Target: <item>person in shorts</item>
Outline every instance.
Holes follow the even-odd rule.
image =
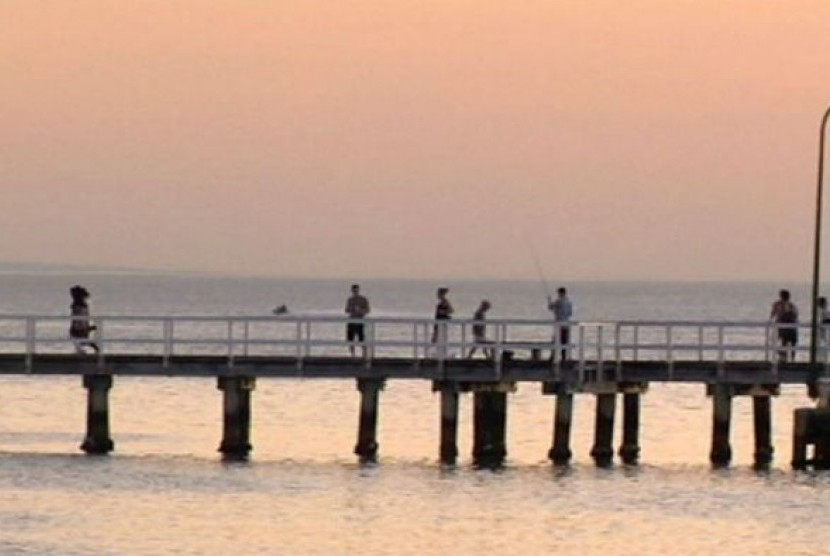
[[[347,342],[349,342],[349,348],[351,356],[355,356],[355,342],[361,343],[364,358],[366,353],[364,342],[365,342],[365,335],[364,324],[361,320],[370,313],[370,307],[368,299],[364,296],[360,294],[360,286],[354,283],[351,287],[351,295],[347,300],[345,308],[345,312],[348,316],[350,320],[347,324],[346,333]]]
[[[778,337],[782,348],[779,352],[779,360],[785,363],[788,359],[792,362],[795,358],[795,347],[798,342],[798,332],[797,325],[799,316],[797,307],[791,300],[790,292],[785,289],[779,290],[779,299],[772,304],[770,318],[777,324]]]
[[[474,314],[473,319],[472,331],[474,343],[468,354],[468,358],[472,358],[477,349],[481,347],[484,354],[487,359],[493,359],[493,349],[484,346],[490,343],[486,337],[486,314],[492,306],[489,300],[482,300],[478,308]]]
[[[76,353],[81,354],[85,353],[85,348],[90,347],[95,353],[99,353],[99,346],[94,342],[89,340],[91,332],[98,328],[90,322],[90,311],[88,301],[90,294],[87,289],[80,285],[76,285],[69,289],[72,300],[70,308],[71,314],[71,321],[69,331],[69,335],[75,349]]]

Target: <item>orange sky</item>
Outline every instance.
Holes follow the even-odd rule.
[[[535,278],[534,249],[551,279],[753,279],[810,280],[818,123],[830,100],[830,3],[824,0],[440,1],[332,1],[226,0],[178,1],[0,0],[0,125],[2,182],[0,260],[322,277]]]

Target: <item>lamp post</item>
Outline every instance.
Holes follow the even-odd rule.
[[[816,205],[814,240],[812,288],[811,307],[810,365],[815,368],[817,357],[818,316],[818,309],[817,305],[819,285],[820,253],[822,221],[823,191],[824,158],[825,144],[825,133],[830,113],[830,107],[828,107],[823,116],[820,127],[819,140],[819,150],[817,180]]]

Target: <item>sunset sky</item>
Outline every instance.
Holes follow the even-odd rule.
[[[810,280],[820,118],[830,103],[830,2],[823,0],[545,0],[375,0],[153,0],[0,0],[0,188],[0,261],[311,277],[536,278],[535,256],[550,279]]]

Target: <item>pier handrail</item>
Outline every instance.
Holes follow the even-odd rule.
[[[299,361],[309,357],[343,357],[351,346],[356,347],[369,366],[375,358],[403,358],[445,360],[466,358],[471,348],[478,347],[479,358],[484,356],[483,346],[492,351],[494,373],[500,373],[502,360],[507,355],[540,357],[540,353],[566,350],[582,369],[588,366],[620,365],[623,361],[662,360],[671,368],[678,360],[724,361],[748,359],[777,364],[779,348],[777,334],[782,329],[809,330],[810,324],[779,324],[767,321],[639,320],[554,322],[548,319],[505,318],[486,320],[488,344],[476,344],[471,327],[480,322],[469,317],[440,321],[424,317],[379,316],[358,320],[332,315],[228,315],[101,315],[94,318],[97,330],[90,339],[100,347],[99,361],[103,364],[107,356],[122,354],[158,356],[167,364],[173,356],[207,354],[227,357],[229,365],[238,357],[273,356],[293,356]],[[41,354],[65,353],[74,349],[68,337],[70,317],[63,315],[0,314],[0,354],[21,354],[30,369],[34,357]],[[364,322],[367,334],[365,344],[351,344],[345,337],[346,323]],[[557,332],[563,325],[571,328],[570,343],[562,345]],[[827,367],[829,350],[821,349],[820,360]],[[799,355],[807,351],[809,346],[795,346],[791,351]],[[433,342],[432,334],[436,327],[443,332],[438,342]],[[552,370],[557,371],[558,356],[551,359]],[[822,327],[821,336],[828,337],[827,327]]]

